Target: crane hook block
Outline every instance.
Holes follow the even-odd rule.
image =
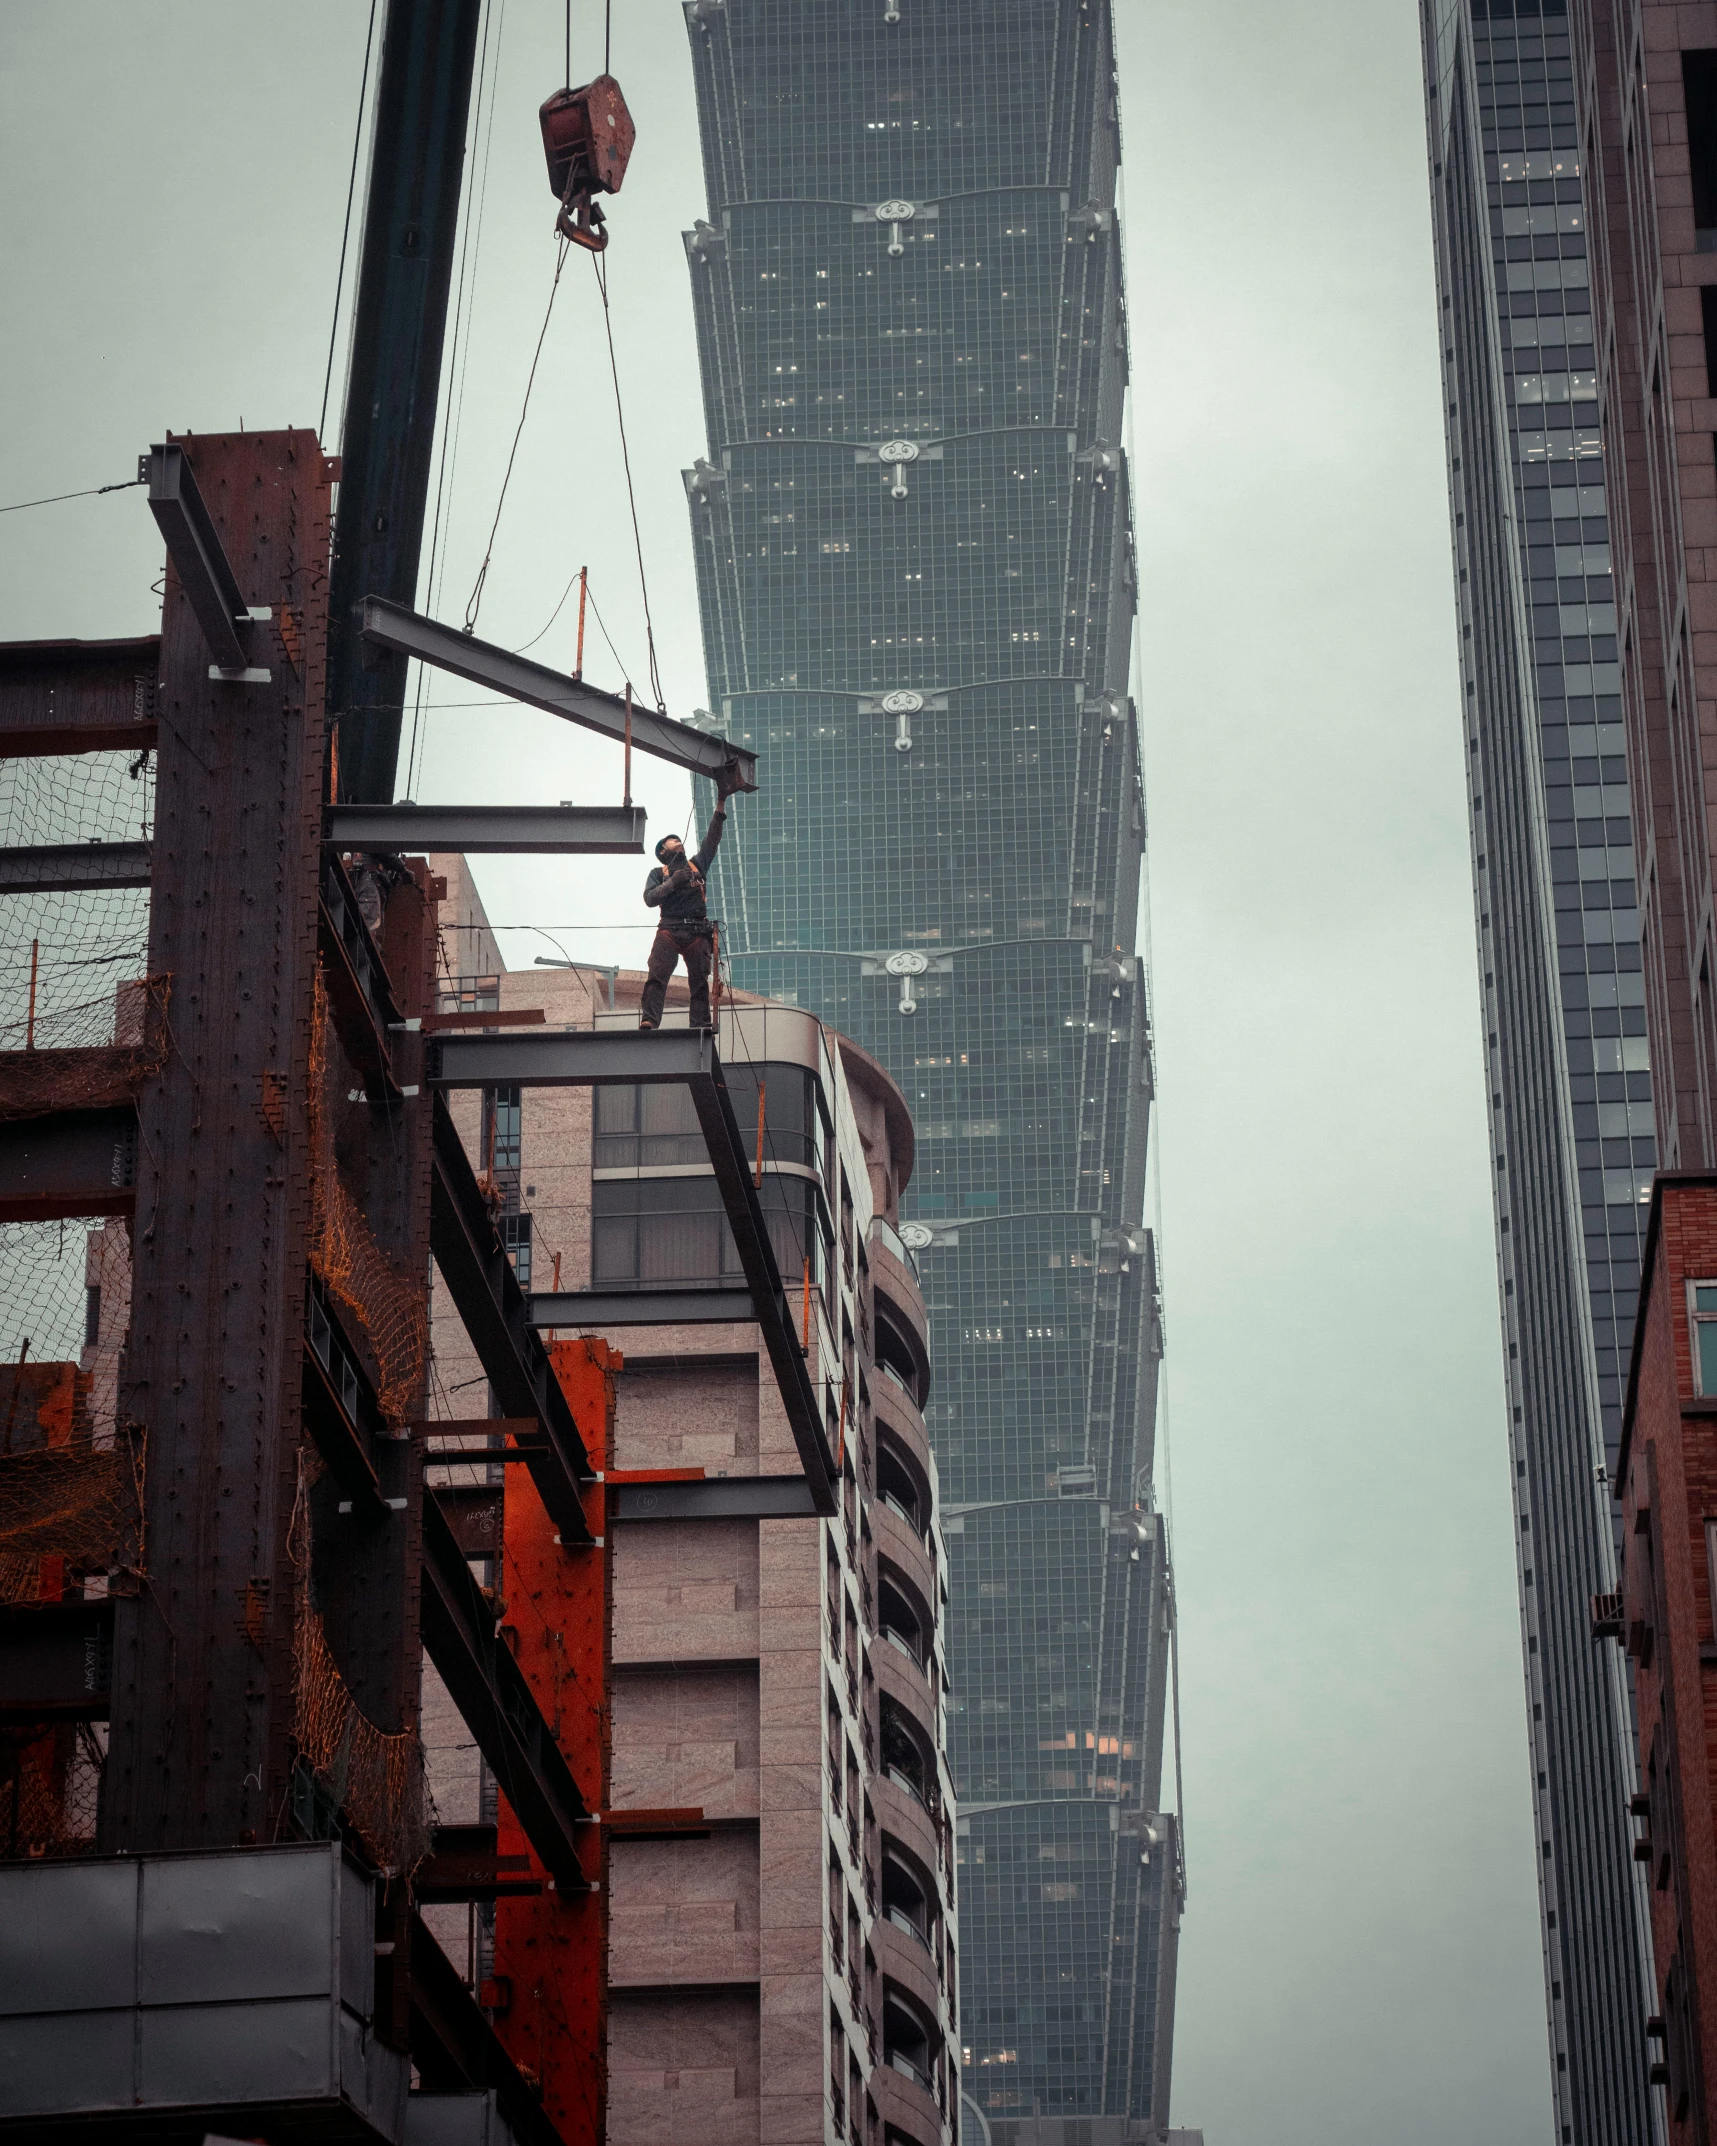
[[[593,251],[605,250],[608,236],[603,215],[593,196],[620,191],[635,139],[635,127],[617,80],[605,73],[582,87],[560,89],[544,102],[539,114],[551,188],[561,206],[555,230],[562,236]]]

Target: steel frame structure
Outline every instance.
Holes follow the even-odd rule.
[[[17,854],[0,861],[0,887],[149,885],[149,966],[165,1000],[142,1044],[0,1054],[0,1220],[123,1215],[132,1245],[132,1301],[120,1379],[119,1422],[140,1463],[142,1554],[105,1600],[44,1600],[0,1615],[0,1726],[105,1721],[109,1748],[97,1840],[106,1857],[218,1850],[223,1871],[285,1839],[341,1835],[374,1886],[376,1964],[367,2027],[434,2091],[490,2093],[518,2138],[540,2146],[600,2135],[600,2039],[606,1743],[551,1725],[539,1695],[550,1669],[516,1654],[469,1562],[514,1541],[576,1606],[591,1688],[606,1689],[607,1529],[629,1518],[833,1513],[837,1474],[710,1036],[437,1035],[433,1030],[435,881],[396,847],[405,831],[481,836],[483,815],[329,802],[333,758],[323,696],[332,465],[312,433],[287,431],[167,441],[146,459],[170,554],[160,637],[0,648],[0,752],[156,751],[156,828],[131,877],[21,878]],[[605,1473],[613,1390],[592,1342],[543,1345],[540,1314],[578,1303],[522,1293],[447,1105],[446,1092],[494,1080],[544,1085],[677,1081],[691,1093],[746,1276],[704,1315],[757,1324],[792,1420],[804,1476],[735,1482]],[[432,1660],[506,1797],[498,1839],[436,1839],[416,1893],[304,1747],[303,1632],[313,1614],[354,1717],[395,1742],[416,1739],[420,1655]],[[484,2014],[421,1923],[417,1898],[515,1901],[578,1999],[568,2034],[582,2072],[550,2116],[506,2045],[525,2027]],[[390,1392],[372,1295],[426,1307],[432,1255],[489,1381],[496,1416],[432,1427],[528,1474],[533,1496],[434,1488],[424,1382]],[[640,812],[489,812],[490,846],[636,848]],[[324,1272],[314,1221],[331,1176],[354,1185],[387,1282]],[[132,2109],[131,2136],[296,2121],[286,2107],[211,2089],[194,2107]],[[79,2136],[113,2114],[79,2108],[70,2077],[64,2109],[21,2108],[0,2082],[0,2134]],[[320,1052],[338,1049],[353,1071],[338,1157],[315,1131]],[[385,851],[380,928],[366,924],[341,851]],[[388,2139],[383,2119],[345,2101],[309,2134]],[[0,2015],[19,1977],[0,1943]],[[617,1296],[581,1306],[615,1319],[638,1308]],[[683,1831],[693,1812],[643,1815]]]

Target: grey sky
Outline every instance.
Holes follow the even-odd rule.
[[[1415,11],[1408,0],[1119,0],[1135,408],[1169,1362],[1169,1497],[1179,1566],[1190,1901],[1183,1943],[1175,2111],[1219,2146],[1538,2146],[1551,2132],[1483,1108]],[[368,0],[9,0],[0,13],[1,502],[121,479],[162,430],[316,423]],[[703,207],[684,33],[672,0],[621,0],[613,56],[641,128],[633,171],[612,215],[611,287],[664,687],[675,712],[704,699],[681,471],[703,445],[682,230]],[[536,633],[583,560],[626,667],[644,684],[643,629],[591,268],[575,256],[563,280],[481,614],[484,635],[514,644]],[[553,0],[507,0],[439,615],[459,620],[481,555],[554,263],[535,106],[561,79],[561,9]],[[137,493],[0,517],[0,638],[147,631],[160,546]],[[448,708],[428,719],[415,795],[516,801],[618,797],[618,754],[531,714]],[[482,877],[498,922],[539,924],[581,958],[640,958],[635,866],[493,861]],[[640,765],[654,832],[685,820],[686,785]],[[598,7],[575,0],[575,74],[595,72]],[[571,606],[534,652],[571,663]],[[586,667],[620,681],[592,628]],[[550,942],[509,934],[515,966]]]

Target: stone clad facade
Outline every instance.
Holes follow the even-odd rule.
[[[763,1200],[791,1298],[801,1301],[818,1381],[832,1397],[831,1438],[844,1457],[839,1519],[619,1522],[614,1543],[612,1774],[615,1809],[704,1813],[697,1825],[613,1842],[610,1867],[609,2124],[611,2146],[698,2139],[700,2146],[942,2146],[953,2139],[959,2091],[953,1798],[945,1754],[944,1556],[937,1475],[923,1421],[929,1347],[923,1295],[894,1223],[913,1161],[912,1123],[897,1087],[866,1055],[801,1010],[729,998],[718,1043],[743,1126],[764,1089]],[[519,1221],[515,1259],[535,1290],[714,1283],[707,1173],[663,1089],[525,1092],[514,1124],[507,1094],[467,1098],[462,1131]],[[613,1465],[622,1470],[703,1468],[708,1476],[787,1475],[798,1467],[789,1429],[753,1327],[636,1325],[607,1333],[619,1353]],[[439,859],[463,942],[496,962],[480,974],[444,963],[443,1002],[543,1008],[550,1023],[634,1025],[641,978],[588,971],[506,973],[459,859]],[[451,1356],[438,1393],[445,1414],[475,1414]],[[685,1021],[684,981],[675,980],[665,1022]],[[438,1756],[439,1777],[458,1778],[457,1752]]]

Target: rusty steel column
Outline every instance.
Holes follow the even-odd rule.
[[[251,634],[252,664],[266,683],[212,679],[209,648],[172,567],[168,567],[160,661],[160,737],[149,968],[168,985],[169,1055],[141,1096],[131,1333],[120,1380],[120,1412],[144,1430],[144,1577],[137,1597],[119,1603],[102,1848],[135,1852],[275,1840],[282,1832],[292,1721],[293,1568],[287,1543],[297,1486],[309,1188],[306,1080],[316,962],[330,471],[314,433],[298,430],[181,441],[246,603],[273,611]]]
[[[548,1889],[536,1897],[500,1899],[496,1907],[497,2032],[516,2065],[540,2084],[544,2111],[567,2141],[598,2146],[606,2131],[608,1829],[600,1820],[584,1825],[580,1866],[595,1890],[575,1895]],[[612,1601],[612,1558],[606,1546],[605,1485],[594,1481],[583,1490],[585,1512],[596,1546],[565,1548],[532,1485],[517,1479],[507,1485],[501,1594],[507,1605],[503,1632],[592,1810],[605,1815],[610,1801]],[[619,1354],[598,1338],[553,1343],[549,1357],[596,1470],[610,1464]],[[528,1854],[530,1845],[503,1798],[498,1843],[502,1856]]]

